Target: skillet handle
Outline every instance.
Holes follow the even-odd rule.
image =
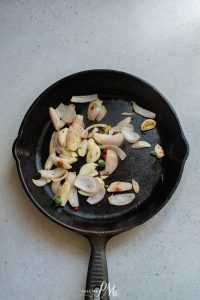
[[[107,267],[106,254],[105,250],[106,248],[106,244],[109,239],[109,237],[103,236],[89,236],[91,237],[87,237],[90,242],[91,246],[91,251],[88,269],[87,279],[86,286],[85,300],[94,300],[92,299],[108,300],[110,299],[109,295],[109,291],[107,287],[109,282],[108,281],[108,272]]]

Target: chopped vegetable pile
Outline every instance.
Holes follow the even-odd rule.
[[[106,190],[111,193],[118,193],[120,194],[108,196],[108,203],[119,206],[126,205],[132,202],[140,191],[139,183],[132,178],[132,182],[113,182],[108,186],[106,186],[104,180],[114,172],[118,166],[118,158],[122,160],[126,159],[126,154],[120,147],[125,140],[129,143],[133,149],[138,149],[152,147],[149,143],[140,139],[140,135],[134,131],[134,128],[131,122],[136,113],[148,118],[140,125],[141,132],[151,130],[156,127],[156,114],[152,112],[142,108],[133,101],[133,109],[135,113],[125,112],[121,114],[127,117],[113,127],[108,124],[97,123],[85,128],[83,115],[76,114],[75,104],[64,105],[62,102],[57,108],[50,107],[49,112],[51,120],[55,129],[51,137],[49,148],[49,155],[45,164],[44,169],[39,171],[41,178],[37,180],[31,179],[35,185],[41,187],[51,182],[51,189],[54,195],[53,201],[56,206],[65,206],[67,202],[77,211],[80,207],[79,202],[78,193],[88,198],[85,200],[91,205],[98,203],[105,197]],[[70,102],[77,103],[85,103],[89,102],[87,117],[90,121],[95,121],[99,122],[105,117],[107,110],[103,103],[103,101],[99,99],[97,94],[85,96],[73,96]],[[159,159],[165,155],[162,146],[157,144],[154,149],[149,153]],[[78,174],[72,171],[74,163],[78,161],[79,157],[85,157],[86,162],[80,169]],[[129,191],[129,193],[119,193]]]

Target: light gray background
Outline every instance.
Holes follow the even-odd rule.
[[[200,99],[199,95],[200,79],[200,0],[148,0],[56,1],[25,1],[0,0],[0,99],[1,103],[0,118],[1,161],[0,172],[0,300],[44,300],[48,299],[73,300],[84,299],[78,296],[84,287],[90,249],[87,240],[52,223],[39,212],[28,199],[21,187],[12,156],[11,147],[24,114],[37,96],[52,83],[69,74],[82,70],[96,68],[108,68],[126,71],[145,79],[158,88],[169,100],[177,112],[190,145],[190,153],[180,185],[171,200],[159,214],[145,224],[139,227],[114,238],[108,243],[107,252],[110,282],[116,285],[120,292],[119,300],[161,300],[191,300],[200,298],[200,203],[199,122]]]

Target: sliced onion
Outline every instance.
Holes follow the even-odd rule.
[[[127,156],[125,152],[120,148],[118,146],[112,145],[104,145],[100,146],[100,149],[107,149],[114,150],[121,160],[124,160]]]
[[[91,196],[89,198],[88,197],[86,201],[90,204],[93,205],[99,202],[104,198],[106,191],[103,184],[102,183],[99,191],[99,193],[98,191],[95,195]]]
[[[119,125],[112,127],[109,131],[109,135],[112,135],[117,132],[121,132],[122,130],[122,129],[126,128],[130,130],[130,131],[134,131],[134,128],[132,124],[125,124],[121,126],[117,126]]]
[[[133,113],[127,112],[123,112],[122,115],[125,116],[130,116],[134,117],[136,115]]]
[[[78,196],[77,189],[76,187],[72,187],[72,189],[71,189],[68,197],[70,205],[73,207],[78,207],[79,205],[79,201]]]
[[[118,133],[114,135],[110,135],[98,133],[95,133],[94,136],[95,141],[99,144],[106,145],[114,145],[119,146],[123,143],[124,139],[123,135],[122,133]]]
[[[65,105],[62,103],[60,103],[58,107],[55,110],[57,114],[60,118],[61,119],[66,123],[69,124],[73,121],[76,115],[75,106],[73,104]]]
[[[144,141],[138,141],[131,146],[133,149],[139,149],[151,147],[151,146],[148,142]]]
[[[96,119],[98,122],[102,120],[105,116],[107,112],[107,110],[105,106],[103,105],[102,105],[98,115],[97,115]]]
[[[78,96],[74,96],[71,98],[71,102],[78,103],[84,103],[93,101],[98,98],[98,95],[96,94],[91,94],[93,95]]]
[[[90,197],[88,196],[94,195],[90,193],[88,193],[82,190],[78,190],[78,193],[84,196]]]
[[[50,154],[45,163],[44,169],[46,170],[50,170],[52,168],[53,164],[52,159],[51,161],[51,156]]]
[[[54,179],[61,177],[66,171],[66,170],[60,168],[56,168],[52,170],[40,170],[39,173],[40,173],[42,178],[51,179],[51,180]]]
[[[70,183],[68,182],[63,182],[65,183],[61,186],[60,191],[60,199],[62,203],[61,202],[61,206],[65,206],[66,202],[67,203],[70,191]]]
[[[130,142],[128,143],[133,143],[137,142],[140,138],[140,135],[137,133],[125,127],[125,128],[122,129],[122,133],[126,141]]]
[[[100,173],[101,177],[103,175],[109,175],[114,172],[118,165],[118,157],[116,153],[114,152],[116,151],[111,150],[107,150],[106,160],[105,169],[102,171]]]
[[[118,127],[123,127],[127,125],[128,123],[129,125],[131,121],[131,117],[128,117],[124,119],[117,124]]]
[[[133,193],[126,193],[128,194],[124,194],[112,195],[109,197],[108,198],[110,204],[112,205],[121,206],[129,204],[135,199],[135,194]]]
[[[55,109],[51,107],[50,106],[49,111],[50,117],[52,122],[55,129],[58,130],[61,128],[60,119]]]
[[[137,181],[133,179],[132,178],[132,183],[133,189],[136,194],[139,193],[140,189],[140,187]]]
[[[127,191],[132,189],[132,184],[127,182],[121,182],[117,181],[112,183],[111,183],[108,188],[107,191],[110,192],[120,192]]]
[[[56,154],[51,154],[51,159],[54,165],[55,165],[62,169],[70,169],[73,167],[68,163],[67,159],[62,158],[55,155]]]
[[[99,127],[100,128],[105,127],[108,125],[106,124],[95,124],[91,125],[84,130],[87,132],[92,129],[94,128],[98,128]]]
[[[51,184],[51,188],[52,192],[56,195],[58,195],[59,191],[61,186],[60,181],[56,181],[55,183],[54,180]]]
[[[156,114],[155,113],[145,109],[141,107],[134,102],[133,103],[133,108],[135,112],[142,116],[150,119],[154,119],[156,118]]]
[[[53,179],[51,180],[54,182],[59,182],[64,179],[67,178],[68,174],[68,172],[69,171],[65,170],[66,172],[60,177]]]
[[[103,101],[102,101],[98,99],[93,101],[89,104],[87,116],[89,120],[94,121],[98,115],[101,110],[102,104]]]
[[[39,187],[45,186],[48,182],[49,184],[49,181],[48,180],[44,178],[41,178],[37,180],[33,179],[32,180],[35,185]]]
[[[75,180],[74,185],[79,189],[84,191],[88,193],[93,193],[93,194],[99,191],[100,187],[100,183],[99,182],[96,178],[89,176],[82,175],[78,175]]]

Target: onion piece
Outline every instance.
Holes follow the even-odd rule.
[[[60,177],[53,179],[52,178],[52,182],[59,182],[64,179],[68,176],[68,172],[69,171],[65,170],[66,172]]]
[[[132,178],[132,183],[133,189],[136,194],[139,193],[140,189],[140,187],[137,181],[133,179]]]
[[[133,193],[126,193],[128,194],[124,194],[112,195],[109,197],[108,198],[110,204],[112,205],[121,206],[129,204],[135,199],[135,194]]]
[[[62,158],[58,157],[54,154],[51,154],[51,159],[54,165],[55,165],[62,169],[70,169],[73,167],[68,163],[67,159]]]
[[[128,112],[123,112],[122,115],[125,116],[130,116],[134,117],[136,115],[134,113]]]
[[[87,132],[91,129],[96,128],[100,127],[98,128],[105,127],[108,125],[106,124],[94,124],[92,125],[91,125],[84,130]]]
[[[73,104],[65,105],[62,103],[60,103],[58,107],[55,110],[59,118],[63,120],[65,124],[70,124],[74,119],[76,115],[75,106]]]
[[[126,141],[130,142],[128,143],[133,143],[137,142],[140,138],[140,135],[137,133],[133,131],[128,128],[127,129],[126,127],[122,129],[122,133]]]
[[[98,98],[98,95],[97,94],[93,94],[91,95],[78,96],[74,96],[71,98],[71,102],[78,103],[84,103],[93,101]]]
[[[78,196],[77,189],[76,187],[72,187],[72,189],[70,191],[68,198],[69,202],[72,207],[78,207],[79,205],[79,201]]]
[[[51,137],[49,148],[49,153],[51,154],[55,154],[56,152],[56,139],[57,133],[58,132],[54,131]]]
[[[49,109],[49,114],[54,127],[57,131],[60,130],[61,126],[60,121],[60,119],[55,109],[51,107]]]
[[[94,195],[90,193],[88,193],[82,190],[78,190],[78,193],[84,196],[90,197],[88,196]]]
[[[100,110],[96,118],[96,119],[98,122],[102,120],[105,116],[107,112],[107,110],[105,106],[103,105],[102,105]]]
[[[108,188],[107,191],[110,192],[118,192],[127,191],[132,189],[132,184],[127,182],[121,182],[117,181],[112,183],[111,183]]]
[[[91,196],[86,200],[89,204],[93,205],[99,202],[104,198],[106,191],[103,184],[100,184],[100,189],[95,195]]]
[[[100,146],[100,149],[107,149],[114,150],[121,160],[124,160],[127,156],[125,152],[120,148],[118,146],[112,145],[104,145]]]
[[[62,147],[66,147],[66,143],[68,128],[65,128],[61,130],[57,133],[57,138],[60,146]]]
[[[60,168],[56,168],[52,170],[40,170],[39,172],[42,178],[51,179],[51,180],[54,179],[61,177],[66,171],[66,170]]]
[[[138,141],[131,146],[133,149],[139,149],[151,147],[151,146],[148,142],[144,141]]]
[[[61,202],[61,206],[65,206],[66,202],[67,203],[70,190],[71,186],[70,188],[70,183],[66,181],[60,188],[60,199],[62,203]]]
[[[145,109],[141,107],[134,102],[133,103],[133,110],[140,115],[147,118],[154,119],[156,118],[156,114],[155,113]]]
[[[91,137],[88,141],[88,151],[86,159],[87,163],[92,163],[96,162],[99,158],[101,154],[100,148],[99,147]]]
[[[84,157],[86,154],[88,146],[88,141],[86,140],[82,140],[80,144],[79,143],[78,151],[78,155],[82,157]]]
[[[71,151],[76,151],[80,144],[81,140],[79,132],[76,127],[74,127],[71,125],[68,130],[67,137],[66,146],[67,144],[67,149]]]
[[[79,175],[82,175],[93,176],[93,177],[98,175],[98,172],[96,170],[97,164],[95,163],[87,163],[89,164],[84,164],[81,168],[79,172]]]
[[[51,184],[51,189],[54,194],[57,195],[59,194],[61,185],[60,182],[61,181],[55,181],[57,182],[53,181]]]
[[[99,144],[106,145],[114,145],[119,146],[123,143],[124,139],[123,135],[122,133],[118,133],[114,135],[110,135],[98,133],[95,133],[94,136],[95,141]]]
[[[123,127],[127,125],[128,123],[129,125],[131,121],[131,117],[128,117],[124,119],[117,124],[118,127]]]
[[[94,121],[98,115],[101,110],[102,104],[104,102],[98,99],[97,99],[93,101],[89,104],[88,109],[88,111],[87,116],[89,120]]]
[[[156,124],[156,121],[152,119],[147,119],[141,124],[140,128],[141,126],[141,131],[147,131],[155,128]]]
[[[50,154],[45,163],[44,169],[46,170],[50,170],[52,168],[53,164],[52,159],[51,161],[51,156]]]
[[[84,191],[88,193],[92,193],[93,194],[99,191],[100,187],[100,185],[99,181],[95,178],[91,176],[79,175],[78,174],[75,180],[74,185],[79,189]]]
[[[35,185],[39,187],[45,186],[46,184],[50,182],[49,180],[48,182],[48,180],[44,178],[41,178],[37,180],[33,179],[32,180],[34,184]]]
[[[116,151],[111,150],[107,150],[106,160],[105,169],[102,171],[100,173],[101,177],[103,175],[109,175],[114,172],[118,165],[118,157],[116,153],[114,152]]]
[[[134,128],[132,124],[125,124],[121,126],[117,126],[119,125],[112,127],[109,131],[109,135],[112,135],[117,132],[121,132],[122,130],[122,129],[126,128],[130,130],[130,131],[134,131]]]

